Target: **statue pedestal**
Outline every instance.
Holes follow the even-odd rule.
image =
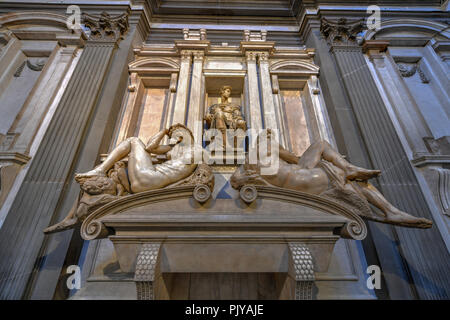
[[[166,281],[164,275],[184,273],[273,273],[277,275],[277,299],[309,299],[313,297],[315,273],[327,271],[333,249],[343,230],[353,223],[351,214],[331,200],[297,192],[268,187],[251,187],[246,189],[239,199],[210,199],[201,204],[191,197],[194,187],[179,187],[126,196],[99,209],[82,225],[83,233],[98,227],[108,231],[110,239],[113,243],[121,270],[125,273],[134,273],[138,299],[170,299],[177,281]],[[257,192],[257,196],[248,195],[253,191]],[[101,238],[107,235],[98,233]]]

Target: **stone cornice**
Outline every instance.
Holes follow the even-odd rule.
[[[429,165],[444,165],[450,164],[450,155],[425,155],[411,160],[412,164],[416,167],[421,167]]]
[[[175,40],[175,46],[178,52],[180,52],[186,50],[200,50],[206,52],[209,50],[210,46],[210,41],[208,40]]]
[[[270,53],[271,55],[274,51],[275,46],[275,42],[269,41],[263,41],[259,42],[255,41],[241,41],[240,43],[240,47],[241,51],[245,54],[248,51],[258,51],[262,52],[265,51]]]
[[[9,162],[13,162],[19,164],[19,165],[23,165],[27,163],[31,158],[29,156],[22,153],[16,152],[0,152],[0,162],[5,162],[5,161]]]
[[[385,40],[366,40],[363,42],[362,49],[363,53],[372,52],[370,51],[378,52],[382,52],[386,51],[389,44],[389,41]]]

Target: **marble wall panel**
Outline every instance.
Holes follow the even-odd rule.
[[[145,143],[152,136],[161,130],[161,122],[169,99],[169,89],[163,88],[146,88],[144,94],[142,105],[140,112],[140,116],[138,121],[139,125],[137,127],[137,136]]]
[[[292,150],[295,154],[300,155],[309,147],[310,143],[310,139],[305,115],[302,102],[301,96],[301,92],[298,90],[282,90],[281,93],[282,101],[284,108],[286,112],[287,126],[292,148]]]

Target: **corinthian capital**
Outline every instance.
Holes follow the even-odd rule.
[[[259,52],[258,55],[259,60],[260,64],[262,62],[268,62],[269,57],[269,53],[267,52]]]
[[[330,46],[341,45],[357,45],[357,35],[364,30],[364,24],[363,20],[360,20],[349,22],[344,18],[339,19],[337,22],[332,21],[322,18],[321,21],[320,31],[327,41]]]
[[[256,52],[255,52],[250,51],[246,52],[246,60],[249,61],[256,61],[256,60],[258,53]]]
[[[193,60],[196,61],[203,61],[204,57],[204,52],[202,51],[193,51]]]
[[[106,12],[102,12],[99,16],[90,14],[84,13],[82,17],[84,23],[86,27],[90,29],[90,39],[93,40],[109,42],[119,40],[122,35],[126,33],[129,27],[128,20],[128,14],[126,13],[116,16],[111,16]]]
[[[189,62],[191,60],[192,52],[191,50],[181,50],[180,53],[181,61],[187,61]]]

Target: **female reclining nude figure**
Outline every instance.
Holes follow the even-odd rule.
[[[193,160],[193,136],[189,129],[179,123],[170,127],[170,129],[164,129],[149,139],[149,141],[146,146],[139,138],[133,137],[127,139],[120,143],[108,156],[103,163],[92,170],[86,173],[76,175],[74,179],[78,180],[95,176],[105,176],[108,170],[113,167],[114,163],[128,156],[128,175],[130,182],[131,192],[136,193],[161,188],[187,177],[195,170],[196,166]],[[166,153],[170,159],[160,164],[153,164],[151,154],[161,155]],[[178,136],[177,141],[171,145],[160,145],[161,141],[167,135],[173,139]],[[179,144],[184,140],[184,143]]]
[[[400,210],[387,201],[381,193],[371,184],[366,180],[378,176],[381,172],[377,170],[369,170],[355,166],[345,160],[343,156],[336,152],[327,141],[319,141],[314,143],[299,157],[279,145],[279,169],[275,175],[260,175],[261,165],[246,164],[237,169],[232,176],[230,181],[233,188],[238,189],[246,184],[266,184],[313,194],[320,195],[329,189],[330,184],[338,185],[341,189],[349,191],[366,200],[371,204],[380,209],[383,215],[371,211],[370,216],[363,215],[370,220],[409,227],[422,228],[429,228],[433,225],[430,220],[423,218],[418,218]]]
[[[177,124],[161,131],[149,139],[146,146],[139,138],[133,137],[129,138],[120,143],[107,157],[105,161],[89,172],[75,175],[75,179],[80,185],[82,191],[80,199],[64,220],[43,230],[46,234],[69,229],[81,221],[96,208],[116,199],[117,195],[116,188],[113,181],[108,177],[110,172],[120,160],[128,156],[128,178],[121,176],[122,180],[126,180],[127,189],[135,193],[162,188],[186,178],[193,173],[197,166],[193,160],[194,146],[192,132],[181,124]],[[162,163],[153,164],[151,154],[158,155],[167,154],[168,160]],[[161,141],[167,134],[173,143],[168,145],[160,145]]]

